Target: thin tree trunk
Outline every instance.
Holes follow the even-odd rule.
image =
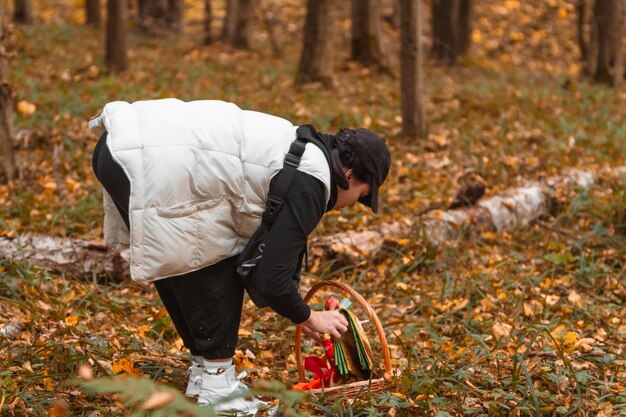
[[[212,24],[213,15],[212,13],[211,0],[204,0],[204,17],[203,21],[204,29],[204,44],[207,45],[213,42],[212,32],[211,28]]]
[[[275,27],[281,27],[281,22],[277,19],[278,13],[278,9],[277,5],[272,5],[270,10],[262,9],[263,23],[268,34],[268,36],[272,49],[272,53],[275,58],[281,58],[283,55],[283,53],[276,36]]]
[[[589,53],[590,41],[587,35],[586,28],[588,21],[588,10],[586,6],[586,0],[576,0],[575,4],[577,23],[577,39],[581,57],[580,59],[582,70],[581,72],[585,75],[590,75],[589,68]]]
[[[456,65],[459,48],[458,41],[458,23],[460,4],[460,0],[432,0],[432,18],[433,40],[432,57],[446,65]]]
[[[102,22],[101,11],[100,0],[86,0],[86,24],[91,25],[96,27],[100,27]]]
[[[176,33],[180,33],[182,31],[184,14],[184,0],[168,0],[168,7],[166,20],[169,25],[170,29]]]
[[[458,23],[458,53],[461,55],[467,54],[471,43],[471,34],[472,30],[471,23],[473,14],[472,12],[473,0],[460,0]]]
[[[389,22],[392,27],[396,29],[400,29],[400,1],[398,0],[392,0],[392,10],[391,14],[389,18]]]
[[[352,34],[351,51],[352,59],[360,63],[365,66],[376,68],[387,72],[388,68],[382,49],[381,32],[380,0],[352,0]]]
[[[6,66],[4,54],[0,54],[0,153],[1,167],[7,180],[12,180],[16,178],[17,174],[17,168],[15,160],[14,141],[13,110],[11,90],[5,78],[5,68]],[[3,42],[5,34],[4,19],[4,14],[0,14],[0,42]]]
[[[107,0],[107,16],[106,39],[106,62],[108,67],[114,71],[122,71],[128,68],[128,48],[127,44],[128,32],[128,19],[127,0]]]
[[[624,74],[623,61],[623,49],[622,40],[624,21],[624,0],[596,0],[593,11],[594,15],[593,19],[596,32],[598,36],[597,62],[595,70],[594,79],[599,82],[603,82],[618,88],[622,83]]]
[[[32,24],[34,20],[33,15],[33,5],[32,0],[15,0],[14,17],[14,22],[22,24]]]
[[[171,13],[170,0],[138,0],[138,26],[141,32],[154,35],[167,26],[171,26]]]
[[[232,40],[236,31],[237,21],[238,12],[239,0],[227,0],[226,5],[226,13],[223,24],[222,31],[222,39],[225,43],[232,44]]]
[[[334,64],[333,60],[334,34],[336,24],[334,10],[335,4],[330,0],[307,0],[307,13],[304,30],[303,44],[300,63],[296,77],[296,83],[321,82],[324,86],[329,87],[333,85],[333,72]]]
[[[423,76],[423,46],[420,40],[422,29],[422,13],[421,0],[400,0],[401,8],[401,20],[400,24],[401,34],[401,90],[402,112],[402,130],[404,138],[425,138],[427,134],[427,125],[422,96],[423,92],[422,80]]]
[[[231,45],[236,48],[245,49],[250,49],[252,32],[252,20],[254,16],[254,0],[238,0],[238,3],[235,30],[231,41]]]

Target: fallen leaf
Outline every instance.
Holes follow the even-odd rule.
[[[568,296],[568,301],[573,305],[576,307],[583,307],[584,303],[583,304],[582,298],[577,292],[573,290]]]
[[[161,408],[171,402],[175,399],[175,394],[172,392],[155,392],[142,404],[141,408],[147,410],[153,410]]]
[[[492,331],[495,337],[497,338],[508,337],[510,334],[513,328],[511,325],[505,323],[499,322],[495,322],[492,327]]]
[[[135,365],[132,360],[128,358],[122,358],[118,361],[112,363],[112,369],[113,373],[117,374],[121,373],[125,373],[131,376],[135,376],[136,377],[141,375],[141,371],[133,366]]]
[[[37,106],[32,103],[23,100],[17,103],[17,112],[22,115],[28,116],[32,114],[36,111],[36,107]]]
[[[93,371],[92,367],[86,364],[82,364],[84,365],[81,365],[78,371],[78,375],[81,379],[86,380],[88,381],[93,379]]]

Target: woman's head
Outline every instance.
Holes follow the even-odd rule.
[[[391,162],[390,154],[384,140],[371,131],[363,128],[351,129],[342,128],[334,137],[331,155],[332,163],[332,176],[338,187],[338,196],[335,208],[340,208],[353,205],[357,201],[370,207],[376,213],[378,209],[378,189],[384,182],[388,174]]]

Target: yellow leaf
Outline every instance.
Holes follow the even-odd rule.
[[[71,192],[73,192],[80,188],[80,183],[68,176],[65,179],[67,189]]]
[[[44,371],[43,374],[46,377],[42,379],[43,384],[46,391],[52,391],[54,387],[53,388],[52,380],[48,377],[46,376],[48,375],[47,371]]]
[[[62,298],[63,303],[67,303],[72,300],[75,296],[75,290],[74,292],[73,290],[68,293],[65,294]]]
[[[483,39],[483,36],[480,30],[476,29],[474,29],[471,35],[472,43],[481,43]]]
[[[51,180],[49,181],[48,181],[43,185],[46,191],[55,191],[57,187],[56,181]]]
[[[577,336],[575,332],[569,331],[563,336],[562,341],[562,343],[567,345],[571,345],[575,343],[577,340]]]
[[[240,328],[238,331],[238,335],[241,336],[250,336],[252,333],[249,331],[243,328]]]
[[[79,317],[74,315],[70,315],[65,318],[65,323],[70,325],[74,325],[78,323],[79,319]]]
[[[400,289],[405,291],[408,290],[408,285],[405,283],[401,282],[397,282],[396,285],[396,287]]]
[[[33,114],[36,110],[36,106],[32,103],[23,100],[17,103],[17,111],[19,114],[27,116]]]
[[[271,359],[275,358],[274,357],[273,352],[269,350],[261,350],[257,356],[260,360]]]
[[[151,327],[148,325],[147,325],[143,324],[145,325],[140,326],[137,330],[138,335],[143,338],[144,337],[145,337],[146,332],[149,331]]]
[[[125,373],[131,376],[141,376],[141,371],[135,368],[132,360],[128,358],[121,358],[119,361],[113,362],[112,367],[113,373],[117,374],[121,373]]]

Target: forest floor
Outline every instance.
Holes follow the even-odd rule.
[[[360,206],[327,215],[315,234],[366,229],[382,222],[412,217],[432,204],[448,204],[466,175],[480,176],[488,186],[488,195],[575,167],[597,172],[603,168],[625,165],[626,91],[591,84],[580,76],[573,5],[565,0],[531,2],[486,0],[476,4],[471,52],[453,69],[428,63],[424,72],[430,135],[426,141],[401,140],[399,79],[378,74],[349,61],[349,20],[342,18],[334,88],[327,90],[318,85],[296,86],[293,81],[299,57],[305,3],[294,0],[274,0],[263,3],[279,5],[277,39],[284,57],[274,58],[263,26],[256,29],[252,51],[233,50],[222,44],[202,45],[201,1],[190,2],[184,34],[149,37],[130,32],[130,69],[122,74],[108,74],[103,67],[103,31],[82,26],[82,3],[69,0],[35,1],[39,21],[31,27],[16,27],[10,41],[9,82],[15,92],[22,179],[0,187],[0,236],[36,233],[86,239],[101,239],[102,193],[91,171],[90,158],[96,139],[87,129],[87,120],[109,101],[176,97],[187,100],[212,98],[232,101],[244,108],[277,114],[297,124],[312,123],[322,130],[334,131],[342,126],[367,126],[388,139],[393,156],[392,171],[382,193],[382,214],[374,215]],[[626,415],[626,188],[614,178],[601,178],[590,191],[567,190],[551,214],[513,233],[485,233],[434,249],[421,240],[400,240],[385,253],[353,266],[321,259],[301,284],[304,291],[321,278],[346,281],[369,300],[384,324],[392,355],[392,365],[398,375],[385,393],[364,396],[357,402],[324,403],[310,398],[299,403],[303,415],[455,415],[603,416]],[[121,396],[87,395],[75,379],[81,364],[91,362],[97,376],[126,372],[183,390],[188,359],[154,288],[130,282],[110,283],[77,280],[29,265],[0,260],[0,327],[16,322],[22,328],[12,337],[0,340],[0,415],[108,416],[132,414]],[[243,312],[237,363],[255,381],[275,379],[289,386],[297,381],[292,324],[269,310],[258,310],[247,300]],[[398,33],[385,23],[385,47],[397,68]],[[224,10],[216,7],[216,32]],[[320,352],[307,342],[307,351]]]

